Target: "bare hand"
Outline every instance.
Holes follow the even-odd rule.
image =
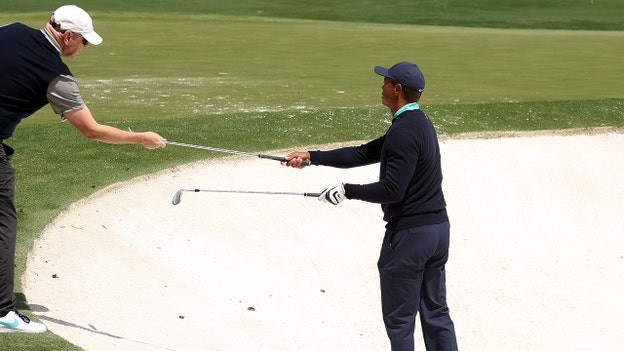
[[[153,132],[143,132],[142,134],[141,132],[142,138],[141,144],[146,148],[149,149],[163,148],[166,147],[166,139],[162,137],[158,134]]]
[[[307,152],[303,152],[295,151],[297,152],[292,152],[287,155],[284,158],[289,161],[287,162],[282,164],[289,167],[297,168],[301,169],[307,166],[305,165],[303,161],[306,160],[310,160],[310,154]]]

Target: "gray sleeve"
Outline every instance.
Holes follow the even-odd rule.
[[[51,106],[55,113],[61,115],[61,120],[65,120],[63,114],[70,111],[82,109],[86,106],[80,94],[77,82],[74,77],[65,75],[60,75],[49,84],[47,94],[47,98]]]

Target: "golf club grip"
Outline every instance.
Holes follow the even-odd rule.
[[[320,193],[303,193],[304,196],[309,197],[318,197],[322,194]]]
[[[264,154],[258,154],[259,159],[260,158],[276,160],[285,163],[289,161],[285,159],[285,158],[277,156],[268,155]],[[303,164],[307,166],[311,165],[311,162],[308,160],[302,160]]]

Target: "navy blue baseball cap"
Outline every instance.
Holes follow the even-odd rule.
[[[400,62],[389,68],[385,68],[377,65],[374,69],[375,73],[384,77],[390,78],[394,81],[416,92],[423,92],[425,85],[425,80],[423,75],[417,65],[410,62]]]

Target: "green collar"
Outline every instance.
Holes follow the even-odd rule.
[[[393,119],[397,117],[402,113],[409,110],[419,110],[419,106],[418,102],[414,102],[406,104],[402,107],[393,115]]]

